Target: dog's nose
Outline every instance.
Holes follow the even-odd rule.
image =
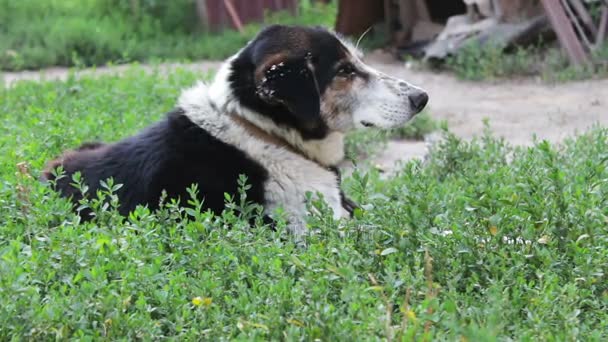
[[[413,108],[417,113],[423,110],[426,105],[428,102],[429,98],[426,92],[422,91],[418,91],[408,96],[408,98]]]

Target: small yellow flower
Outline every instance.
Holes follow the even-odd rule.
[[[202,302],[203,306],[207,307],[211,306],[212,302],[212,298],[208,297],[204,297],[202,300]]]
[[[498,231],[498,228],[495,226],[491,226],[489,229],[490,234],[493,236],[497,235]]]
[[[207,307],[211,305],[212,303],[212,298],[208,297],[203,297],[197,296],[192,299],[192,304],[196,306],[202,306],[200,305]]]
[[[409,310],[406,312],[406,316],[412,321],[416,321],[417,317],[416,319],[416,315],[413,310]]]
[[[198,296],[192,299],[192,304],[196,306],[200,306],[202,303],[202,298]]]

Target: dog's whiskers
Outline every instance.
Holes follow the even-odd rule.
[[[361,35],[358,39],[356,43],[355,48],[357,48],[358,50],[359,45],[362,40],[372,28],[374,26],[369,26]]]

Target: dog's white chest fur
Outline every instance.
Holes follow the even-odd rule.
[[[208,88],[204,83],[199,84],[183,93],[180,98],[179,105],[191,120],[214,136],[222,141],[235,147],[244,152],[252,159],[264,167],[268,173],[268,179],[264,185],[266,206],[265,210],[267,214],[272,215],[278,207],[282,208],[288,216],[291,232],[300,235],[306,233],[306,193],[321,194],[326,202],[333,211],[335,219],[346,215],[342,207],[338,180],[336,174],[322,166],[304,157],[285,148],[264,141],[252,135],[241,126],[235,123],[226,110],[225,106],[218,110],[217,106],[209,96]],[[329,139],[340,139],[340,144],[342,137],[333,136]]]

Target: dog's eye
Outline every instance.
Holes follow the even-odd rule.
[[[356,74],[356,70],[354,66],[352,64],[348,63],[347,63],[339,67],[337,74],[338,75],[344,77],[348,77],[353,76]]]

